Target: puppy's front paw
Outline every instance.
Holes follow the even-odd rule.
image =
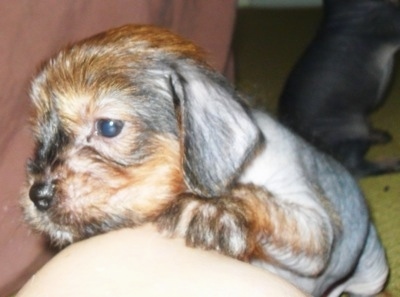
[[[240,259],[247,259],[252,252],[251,235],[252,216],[241,199],[234,197],[203,198],[192,194],[183,194],[171,205],[169,206],[157,220],[158,227],[165,233],[171,236],[177,236],[184,237],[188,246],[197,247],[209,250],[215,250],[232,257]]]

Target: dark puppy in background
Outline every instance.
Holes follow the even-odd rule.
[[[324,0],[324,14],[322,22],[315,37],[290,74],[282,93],[279,105],[279,116],[281,121],[321,149],[332,154],[358,177],[400,171],[400,159],[390,159],[375,163],[364,158],[371,145],[388,142],[392,139],[388,133],[371,127],[368,117],[372,111],[382,103],[390,81],[395,54],[400,46],[400,9],[398,0]]]
[[[32,124],[36,147],[27,169],[27,183],[22,196],[22,203],[27,221],[35,229],[48,235],[54,244],[61,246],[98,234],[125,227],[133,227],[146,223],[154,223],[165,235],[184,237],[189,246],[216,250],[226,255],[252,263],[276,273],[314,296],[338,296],[344,291],[363,296],[371,296],[383,289],[388,273],[385,254],[370,218],[363,196],[353,178],[333,159],[318,152],[266,114],[249,110],[240,96],[226,80],[206,63],[202,51],[191,43],[165,30],[149,26],[125,26],[97,35],[66,48],[45,64],[33,82],[31,94],[33,103]]]

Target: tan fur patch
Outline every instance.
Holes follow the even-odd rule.
[[[329,252],[329,246],[324,234],[323,223],[318,221],[318,216],[311,210],[309,215],[292,205],[280,205],[273,195],[264,189],[250,185],[235,186],[231,193],[225,196],[212,199],[203,198],[192,194],[183,194],[176,200],[172,201],[170,205],[161,215],[158,219],[159,228],[172,236],[176,235],[185,237],[188,245],[210,249],[214,249],[233,257],[248,261],[255,258],[267,260],[278,265],[283,265],[275,254],[270,254],[268,250],[285,251],[293,258],[302,257],[314,259],[317,265],[313,273],[317,274],[323,268]],[[309,226],[302,225],[303,216],[312,216],[316,216],[315,225]]]

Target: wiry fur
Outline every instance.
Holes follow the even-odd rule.
[[[26,220],[37,230],[48,234],[54,243],[61,246],[97,234],[124,227],[132,227],[148,222],[154,222],[165,235],[184,237],[190,246],[217,250],[227,255],[250,262],[275,272],[315,296],[337,296],[343,291],[370,296],[380,291],[385,283],[388,271],[384,252],[370,220],[363,197],[351,176],[332,159],[318,152],[284,128],[268,115],[249,110],[229,83],[205,63],[202,51],[192,44],[165,30],[147,26],[125,26],[95,36],[66,48],[45,64],[33,83],[31,95],[33,103],[32,125],[36,148],[27,170],[28,176],[22,199]],[[121,133],[113,137],[103,137],[97,125],[101,119],[114,119],[124,124]]]

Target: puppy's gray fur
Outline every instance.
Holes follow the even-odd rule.
[[[45,64],[33,83],[31,95],[33,102],[32,124],[36,147],[28,166],[27,181],[22,197],[26,220],[37,230],[48,234],[54,244],[63,245],[107,231],[152,222],[166,235],[184,237],[188,245],[215,250],[273,271],[314,296],[338,296],[345,291],[355,295],[372,296],[383,288],[388,272],[384,252],[371,221],[363,196],[356,183],[343,167],[327,156],[319,152],[283,127],[268,114],[249,110],[240,96],[227,81],[207,64],[200,49],[168,31],[148,26],[125,26],[98,35],[66,48]]]

